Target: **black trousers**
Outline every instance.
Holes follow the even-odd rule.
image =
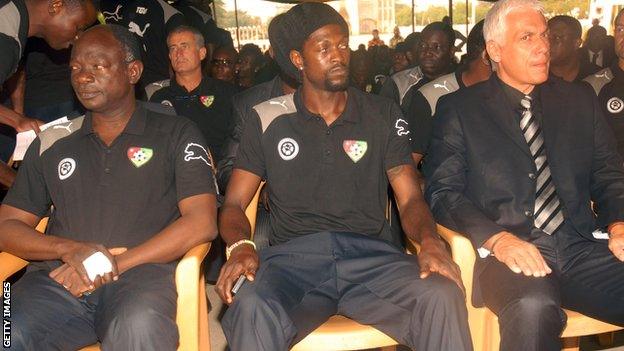
[[[222,325],[231,350],[236,351],[266,350],[271,351],[287,350],[334,314],[340,314],[383,331],[399,342],[420,351],[453,351],[472,350],[464,298],[458,287],[450,280],[435,274],[423,280],[419,278],[419,266],[416,257],[405,254],[388,242],[358,234],[322,232],[294,239],[284,244],[260,250],[260,266],[254,281],[245,283],[224,316]]]
[[[608,248],[606,240],[599,242],[590,241],[575,233],[566,225],[552,236],[536,231],[531,241],[538,247],[553,273],[541,278],[527,277],[521,274],[515,274],[505,265],[491,256],[479,279],[484,302],[499,318],[502,351],[561,350],[560,337],[566,322],[566,317],[562,308],[570,309],[613,324],[624,326],[624,263],[619,261]]]
[[[47,271],[39,270],[26,273],[12,288],[12,342],[10,350],[54,350],[65,351],[76,350],[100,341],[102,350],[173,350],[177,348],[179,336],[175,321],[177,296],[174,279],[175,264],[146,264],[134,268],[121,275],[118,281],[104,285],[89,296],[78,298],[73,297],[68,291],[49,277]]]

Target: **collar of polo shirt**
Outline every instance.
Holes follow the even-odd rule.
[[[353,88],[349,87],[347,91],[348,92],[346,105],[344,110],[340,116],[333,124],[341,123],[342,122],[359,123],[361,119],[360,114],[359,108],[354,102],[349,93]],[[304,104],[301,91],[301,87],[299,87],[294,94],[294,102],[298,112],[308,120],[320,117],[320,115],[310,112]]]
[[[135,110],[127,124],[122,133],[124,134],[143,135],[145,130],[146,122],[146,113],[145,108],[140,101],[136,101]],[[84,121],[81,127],[81,131],[82,135],[89,135],[95,133],[93,129],[92,120],[92,114],[89,110],[85,115]]]

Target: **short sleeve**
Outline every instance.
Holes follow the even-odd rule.
[[[19,61],[21,55],[18,43],[15,39],[0,32],[0,49],[2,53],[0,60],[0,84],[2,84],[14,73],[17,68]]]
[[[384,159],[384,166],[386,171],[400,165],[412,163],[410,148],[410,141],[411,133],[409,124],[403,115],[398,105],[393,103],[390,106],[388,119],[390,124],[388,129],[386,153]]]
[[[202,194],[214,194],[218,193],[214,171],[214,164],[213,160],[203,136],[195,124],[189,121],[183,127],[176,144],[174,157],[175,163],[175,177],[177,197],[178,201],[191,196]]]
[[[265,163],[264,154],[261,141],[262,131],[260,123],[260,119],[255,111],[247,118],[242,118],[246,120],[238,151],[234,168],[242,169],[254,173],[260,177],[265,178],[266,167]]]
[[[51,205],[51,198],[44,177],[41,157],[39,154],[40,142],[38,137],[29,147],[21,164],[16,178],[12,186],[9,190],[3,202],[3,204],[15,207],[40,217],[44,216],[47,212]]]

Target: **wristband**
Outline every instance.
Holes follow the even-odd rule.
[[[91,255],[83,261],[83,265],[88,275],[89,279],[93,282],[97,275],[104,276],[105,272],[106,273],[112,272],[112,265],[109,259],[101,252],[97,251]]]
[[[256,249],[256,246],[254,242],[250,240],[246,239],[242,239],[227,247],[226,250],[226,260],[229,259],[230,256],[232,251],[237,247],[245,244],[253,246],[254,250]]]

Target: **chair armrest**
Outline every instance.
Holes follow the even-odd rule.
[[[27,266],[29,262],[11,254],[6,252],[0,252],[0,280],[5,281],[14,274],[22,269]]]
[[[437,227],[438,234],[449,244],[454,262],[460,267],[462,279],[466,289],[467,296],[470,298],[472,291],[473,268],[475,263],[476,257],[472,244],[468,238],[461,234],[438,224]]]
[[[211,243],[206,243],[195,246],[187,252],[177,265],[175,277],[177,293],[177,307],[176,322],[178,326],[180,338],[180,345],[178,350],[199,350],[199,339],[200,299],[207,299],[204,292],[204,296],[200,296],[200,292],[204,291],[203,282],[200,276],[202,273],[202,262],[209,250]]]
[[[6,280],[14,274],[22,269],[27,266],[29,262],[9,253],[5,252],[0,252],[0,280],[2,281]],[[36,228],[40,233],[44,233],[48,223],[48,216],[41,219]]]
[[[250,223],[251,232],[251,236],[252,240],[255,232],[255,228],[257,215],[257,211],[259,202],[259,198],[262,190],[266,182],[262,181],[252,199],[245,210],[245,214]]]

